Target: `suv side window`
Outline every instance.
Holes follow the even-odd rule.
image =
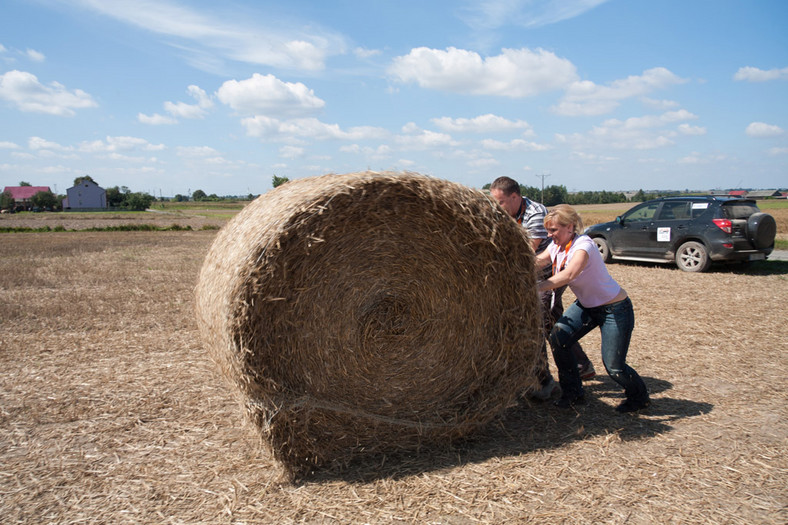
[[[665,201],[659,214],[659,220],[677,220],[688,219],[690,216],[690,203],[686,201]]]
[[[660,202],[653,202],[651,203],[644,203],[634,208],[624,215],[622,219],[628,222],[649,221],[653,219],[656,211],[659,206]]]
[[[706,201],[693,201],[691,207],[691,218],[696,219],[705,213],[710,207],[710,203]]]

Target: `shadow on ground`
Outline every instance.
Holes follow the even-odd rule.
[[[623,440],[646,439],[672,430],[671,422],[712,412],[713,405],[690,400],[660,397],[647,409],[637,414],[618,414],[613,408],[624,398],[621,388],[605,375],[585,384],[588,403],[575,409],[559,409],[550,402],[534,402],[523,399],[502,418],[463,442],[447,446],[426,446],[417,452],[359,458],[342,470],[320,471],[301,481],[318,482],[340,480],[353,483],[365,483],[379,479],[396,479],[451,468],[470,463],[480,463],[492,458],[527,454],[540,450],[560,448],[569,443],[600,435],[616,434]],[[650,391],[654,394],[671,390],[672,383],[653,378],[643,377]]]
[[[764,260],[750,263],[713,266],[711,270],[716,270],[721,273],[728,272],[746,275],[784,275],[788,274],[788,261],[784,260]]]
[[[746,275],[783,275],[788,274],[788,260],[776,259],[767,259],[767,260],[748,262],[714,262],[706,273],[732,273]],[[633,261],[623,260],[617,260],[609,264],[638,267],[651,268],[662,268],[668,271],[682,272],[679,268],[672,264],[663,264],[652,262]]]

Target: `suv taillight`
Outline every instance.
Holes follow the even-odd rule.
[[[722,230],[726,233],[731,234],[732,232],[732,222],[727,219],[713,219],[713,222]]]

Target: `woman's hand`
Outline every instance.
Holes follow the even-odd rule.
[[[538,283],[537,288],[539,292],[542,292],[562,287],[571,283],[584,270],[588,263],[589,259],[588,253],[583,250],[576,250],[573,254],[572,258],[567,264],[565,268],[561,271],[547,279]]]

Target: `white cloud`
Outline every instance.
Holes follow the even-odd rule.
[[[788,79],[788,67],[780,69],[762,70],[757,67],[741,67],[735,74],[734,79],[738,81],[763,82],[773,80],[779,80]]]
[[[198,101],[196,104],[189,104],[182,102],[172,102],[168,101],[164,103],[164,109],[174,117],[192,119],[203,118],[209,109],[213,107],[213,103],[205,91],[195,85],[190,85],[187,89],[188,94]]]
[[[31,112],[62,116],[72,116],[76,114],[75,109],[82,109],[98,106],[90,95],[79,89],[70,91],[61,84],[56,82],[46,85],[41,84],[36,76],[30,73],[16,70],[12,70],[0,76],[0,99],[4,99],[16,105],[19,110],[26,112]]]
[[[399,135],[394,138],[396,142],[403,150],[425,150],[448,146],[454,146],[458,144],[450,135],[426,130],[413,131],[412,134]]]
[[[496,159],[492,158],[479,158],[481,159],[476,159],[468,161],[467,165],[474,168],[488,168],[500,166],[500,162]]]
[[[391,76],[404,83],[413,82],[424,88],[465,94],[502,96],[516,98],[531,96],[565,87],[577,79],[576,68],[571,62],[543,49],[503,49],[500,55],[483,58],[477,53],[452,47],[442,50],[420,47],[411,50],[410,54],[395,58],[388,71]]]
[[[434,124],[443,131],[451,132],[486,133],[511,132],[511,131],[524,130],[524,134],[533,135],[532,127],[526,121],[520,120],[511,120],[491,114],[484,114],[471,119],[463,118],[455,118],[445,117],[430,119]]]
[[[535,28],[555,23],[579,16],[591,9],[606,2],[608,0],[563,0],[559,1],[549,0],[475,0],[468,3],[459,16],[472,28],[479,30],[490,30],[509,25],[521,26],[529,28]]]
[[[72,151],[74,147],[67,146],[63,146],[60,144],[55,142],[49,141],[40,137],[35,136],[28,139],[28,148],[32,150],[41,150],[64,151]]]
[[[0,149],[18,149],[21,147],[20,146],[12,142],[6,141],[0,141]]]
[[[358,144],[351,144],[339,148],[339,151],[344,153],[359,154],[372,158],[378,159],[387,158],[391,155],[392,151],[390,146],[386,145],[380,145],[375,148],[367,146],[363,147]]]
[[[788,154],[788,147],[774,147],[769,150],[769,154],[772,155],[784,155]]]
[[[481,143],[484,148],[492,150],[507,151],[544,151],[552,148],[551,146],[544,144],[540,144],[519,139],[515,139],[508,142],[503,142],[491,139],[484,139]]]
[[[603,156],[595,154],[576,151],[570,154],[570,158],[578,159],[590,163],[595,163],[614,162],[620,160],[620,158],[611,156]]]
[[[684,123],[678,126],[679,132],[685,135],[693,135],[697,136],[704,135],[707,133],[706,127],[692,126],[688,124]]]
[[[165,116],[155,113],[152,115],[147,115],[139,113],[137,117],[139,122],[144,124],[155,125],[170,125],[178,123],[177,119],[171,117]]]
[[[697,120],[697,116],[685,110],[674,111],[666,112],[660,115],[648,115],[641,117],[631,117],[623,121],[616,119],[609,119],[603,123],[603,127],[618,128],[630,130],[657,128],[670,124],[692,120]]]
[[[388,132],[381,128],[364,126],[358,127],[352,127],[343,131],[338,124],[326,124],[314,118],[305,118],[286,120],[281,120],[260,115],[258,116],[245,118],[241,122],[246,129],[248,136],[261,137],[279,141],[290,141],[306,139],[323,140],[361,140],[378,139],[387,136]]]
[[[53,158],[75,160],[79,158],[79,156],[72,152],[71,148],[56,150],[43,148],[36,150],[36,156],[40,158],[50,159]]]
[[[279,148],[279,153],[280,157],[285,158],[294,159],[303,156],[305,152],[305,148],[299,147],[286,145]]]
[[[589,81],[578,81],[569,86],[562,100],[551,109],[559,114],[569,116],[588,116],[599,115],[610,112],[618,106],[621,100],[633,97],[642,96],[650,92],[666,88],[670,86],[686,82],[665,68],[659,67],[644,71],[642,75],[636,76],[630,76],[624,79],[614,81],[604,87]]]
[[[99,140],[87,142],[82,142],[79,146],[80,151],[88,153],[117,153],[117,152],[138,150],[145,151],[160,151],[167,148],[162,144],[155,145],[150,143],[146,140],[141,138],[125,136],[112,137],[107,135],[106,141]]]
[[[312,114],[323,108],[325,104],[323,100],[315,96],[314,92],[302,83],[296,83],[284,82],[269,74],[264,76],[256,73],[251,78],[240,81],[232,80],[224,82],[216,93],[218,99],[240,113],[250,115],[260,115],[276,117],[286,117],[303,116]]]
[[[323,68],[327,56],[344,52],[345,44],[344,39],[336,34],[313,25],[301,27],[278,20],[272,20],[265,24],[255,24],[255,16],[263,17],[267,14],[261,10],[259,14],[249,11],[237,15],[232,4],[213,4],[213,11],[202,12],[197,9],[166,0],[139,0],[130,3],[124,0],[77,0],[81,6],[153,33],[166,36],[176,47],[195,56],[194,65],[212,63],[222,59],[226,59],[262,65],[294,69],[319,70]]]
[[[176,148],[176,155],[183,157],[197,157],[199,158],[219,155],[219,152],[213,148],[208,146],[203,146],[185,147],[181,146]]]
[[[158,160],[154,157],[149,158],[142,156],[131,156],[114,152],[106,155],[106,158],[116,161],[130,162],[135,163],[154,163]]]
[[[199,118],[203,118],[205,114],[205,110],[197,105],[192,105],[181,102],[172,102],[168,101],[164,103],[164,109],[169,113],[176,117],[192,119]]]
[[[764,123],[762,122],[753,122],[747,126],[745,132],[748,136],[755,137],[772,137],[784,134],[784,130],[778,126]]]
[[[11,155],[15,158],[27,160],[32,160],[36,158],[33,154],[25,152],[11,152],[13,153]]]
[[[31,60],[35,62],[41,62],[45,61],[45,55],[42,53],[32,49],[27,49],[25,53],[26,56]]]
[[[703,155],[698,152],[692,152],[691,154],[677,160],[678,164],[703,165],[710,164],[727,160],[729,156],[722,154]]]
[[[646,105],[654,109],[659,110],[666,110],[674,108],[679,106],[678,102],[670,100],[660,100],[654,99],[647,97],[641,97],[641,101]]]
[[[487,151],[476,149],[469,150],[463,149],[455,149],[449,153],[448,158],[461,160],[469,167],[475,169],[484,169],[494,167],[500,165],[500,161],[493,157],[493,155]]]
[[[209,157],[202,160],[203,163],[215,166],[237,167],[237,163],[224,158],[220,156],[216,156],[214,157]]]
[[[619,149],[642,150],[653,149],[673,145],[674,139],[680,131],[685,134],[702,134],[701,129],[705,134],[705,129],[687,126],[682,129],[682,124],[687,121],[697,119],[697,116],[685,110],[665,112],[660,115],[649,115],[641,117],[633,117],[623,121],[616,119],[608,119],[599,126],[595,126],[585,134],[577,133],[569,135],[557,134],[555,139],[559,142],[568,143],[580,149],[595,149],[599,150],[608,148]],[[667,127],[678,123],[682,123],[677,126],[679,131]]]
[[[376,49],[368,49],[361,47],[356,47],[353,51],[354,55],[361,59],[367,59],[381,54],[381,51]]]

